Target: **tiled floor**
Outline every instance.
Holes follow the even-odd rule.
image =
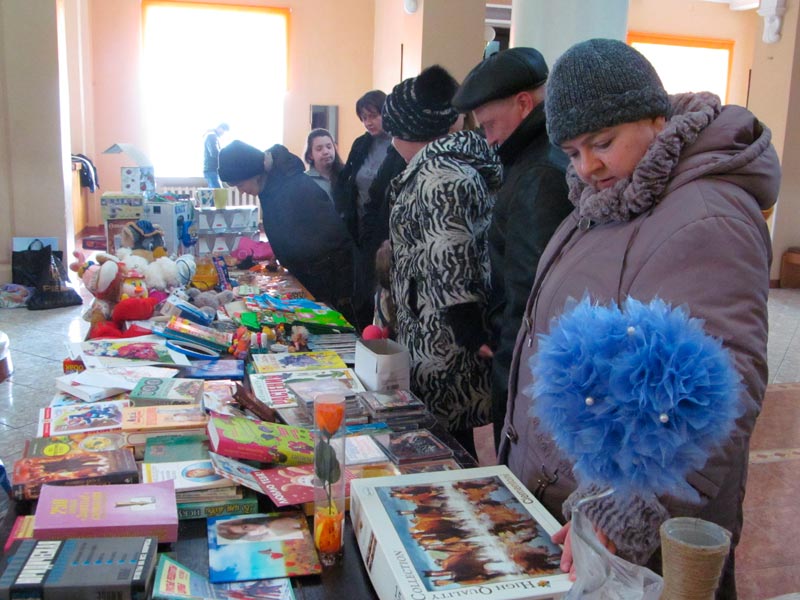
[[[800,290],[772,290],[770,296],[770,336],[768,354],[771,385],[752,440],[750,476],[745,504],[745,522],[742,541],[737,552],[737,577],[741,599],[756,600],[787,594],[794,600],[800,599],[800,516],[796,500],[800,495]],[[0,457],[8,467],[20,456],[25,441],[35,435],[38,409],[48,404],[54,392],[53,378],[61,373],[61,361],[66,354],[65,343],[82,340],[88,327],[80,318],[82,306],[37,312],[20,309],[0,309],[0,330],[8,334],[15,371],[11,379],[0,384]],[[476,435],[482,464],[493,462],[493,445],[490,428],[482,428]]]

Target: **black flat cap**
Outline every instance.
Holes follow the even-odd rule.
[[[544,58],[539,51],[528,47],[516,47],[494,54],[477,65],[466,77],[456,93],[452,101],[453,106],[462,113],[471,110],[490,101],[505,98],[524,90],[535,88],[545,83],[548,76],[548,67]]]

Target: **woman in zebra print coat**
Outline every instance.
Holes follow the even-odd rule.
[[[384,128],[392,134],[394,147],[409,162],[404,172],[392,181],[390,229],[392,250],[391,292],[397,308],[397,340],[408,348],[411,356],[411,388],[468,451],[475,453],[472,428],[490,422],[490,361],[477,355],[478,348],[487,338],[485,315],[490,282],[487,234],[495,193],[502,181],[502,166],[483,138],[474,132],[450,132],[459,116],[449,102],[458,85],[444,69],[434,66],[395,87],[383,108]]]

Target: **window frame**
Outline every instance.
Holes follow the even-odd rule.
[[[718,50],[726,50],[728,54],[725,95],[724,104],[730,96],[733,66],[734,40],[693,36],[687,36],[668,34],[652,33],[636,31],[628,31],[626,38],[626,43],[631,46],[635,43],[643,43],[657,45],[677,46]]]

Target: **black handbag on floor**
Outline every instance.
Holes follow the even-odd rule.
[[[50,258],[52,254],[60,261],[64,259],[61,251],[53,251],[49,245],[45,246],[40,240],[36,239],[30,243],[26,250],[16,251],[12,251],[12,283],[28,287],[36,288],[44,271],[50,267]]]
[[[29,281],[34,271],[39,268],[39,273],[33,285],[35,289],[34,293],[27,303],[27,309],[32,310],[40,310],[79,305],[84,301],[72,286],[67,273],[61,261],[61,252],[51,250],[49,245],[39,249],[29,249],[20,253],[26,257],[20,264],[25,266],[24,271],[20,266],[19,273]],[[27,282],[21,285],[29,285]],[[32,246],[37,242],[32,242]],[[18,270],[14,270],[15,275]]]

